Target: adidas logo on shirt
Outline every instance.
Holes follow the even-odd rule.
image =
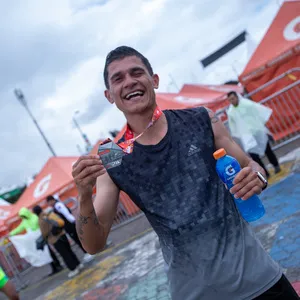
[[[200,151],[200,149],[194,145],[191,145],[188,152],[188,156],[190,156]]]

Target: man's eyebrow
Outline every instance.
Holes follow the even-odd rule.
[[[134,67],[130,69],[131,72],[138,71],[146,71],[141,67],[137,67],[139,66],[135,67]]]
[[[117,72],[113,74],[110,78],[112,80],[117,77],[118,77],[123,73],[119,72]]]

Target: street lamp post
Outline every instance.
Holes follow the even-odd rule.
[[[31,112],[28,106],[25,98],[23,93],[20,89],[16,89],[15,88],[14,93],[16,97],[26,110],[36,126],[38,130],[48,147],[53,156],[56,156],[56,154],[54,150],[44,134],[38,123]]]
[[[75,115],[79,113],[78,109],[74,114],[72,120],[73,118],[73,122],[75,126],[78,130],[84,141],[86,145],[86,151],[89,152],[92,148],[92,146],[86,134],[84,133],[83,132],[77,121],[75,117]]]

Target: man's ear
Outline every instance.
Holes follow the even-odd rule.
[[[106,90],[105,89],[104,94],[108,101],[112,104],[114,103],[114,100],[113,100],[109,91],[110,90]]]
[[[153,84],[154,89],[158,89],[159,85],[159,76],[156,74],[155,74],[152,76]]]

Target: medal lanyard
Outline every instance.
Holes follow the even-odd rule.
[[[125,133],[124,138],[125,136],[125,141],[118,144],[122,149],[123,151],[124,152],[128,154],[132,153],[133,149],[134,142],[146,132],[149,128],[153,126],[162,115],[162,111],[157,105],[153,113],[153,115],[151,120],[143,132],[134,137],[134,134],[128,124],[127,124]]]

